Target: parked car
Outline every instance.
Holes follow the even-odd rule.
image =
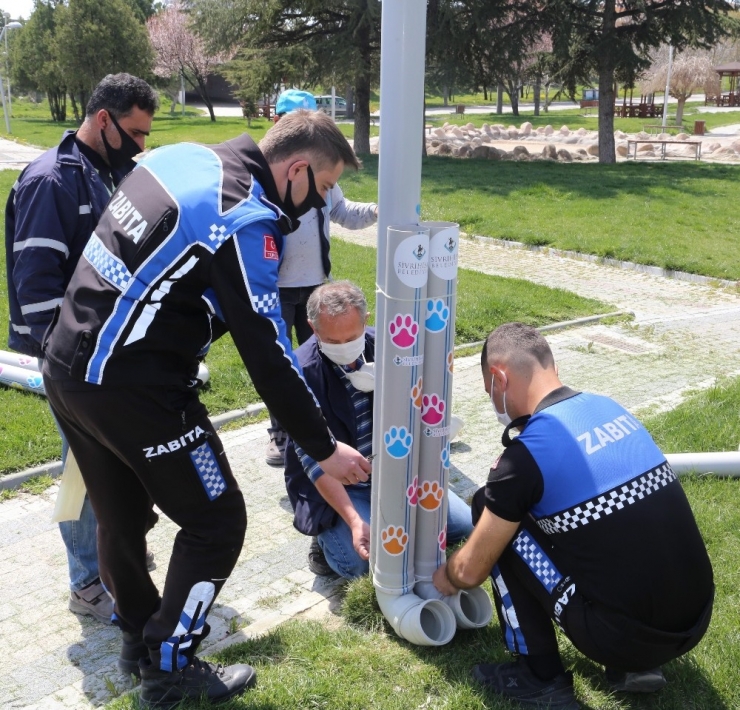
[[[315,98],[318,109],[330,115],[331,115],[332,98],[329,94],[325,96],[316,96]],[[347,111],[346,100],[339,96],[335,96],[334,100],[335,104],[335,115],[338,116],[342,115],[346,116]]]

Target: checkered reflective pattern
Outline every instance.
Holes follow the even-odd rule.
[[[252,303],[255,311],[259,313],[267,314],[273,310],[276,309],[279,303],[279,296],[278,292],[271,292],[273,293],[252,296]]]
[[[88,262],[93,266],[100,275],[117,288],[122,291],[127,287],[132,275],[124,264],[107,250],[95,233],[93,233],[86,246],[83,253]]]
[[[588,524],[645,498],[675,480],[676,476],[667,462],[662,465],[651,470],[622,485],[618,486],[613,489],[590,500],[579,504],[567,510],[550,517],[542,518],[536,521],[540,528],[547,534],[555,534],[569,531]]]
[[[210,233],[207,235],[210,242],[215,243],[219,246],[230,236],[227,232],[226,227],[222,225],[218,226],[215,224],[210,225]]]
[[[207,494],[212,501],[216,498],[226,489],[226,483],[210,446],[207,442],[190,452],[190,456]]]
[[[524,561],[547,590],[550,593],[562,579],[562,576],[547,555],[526,530],[522,530],[512,543],[513,548]]]

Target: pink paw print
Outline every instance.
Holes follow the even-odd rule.
[[[438,542],[439,550],[443,552],[446,550],[447,542],[447,527],[446,524],[438,536]]]
[[[412,316],[408,315],[404,316],[399,314],[389,323],[389,331],[392,343],[401,349],[407,349],[413,347],[416,342],[419,330],[419,326]]]
[[[418,499],[418,476],[414,478],[412,484],[408,488],[406,492],[407,497],[409,505],[413,507],[417,505]]]
[[[444,419],[445,402],[435,394],[430,395],[424,395],[422,399],[422,421],[427,424],[434,426],[440,423]]]

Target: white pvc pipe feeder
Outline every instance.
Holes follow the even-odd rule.
[[[39,369],[38,358],[29,356],[18,353],[0,350],[0,364],[11,365],[38,372]]]

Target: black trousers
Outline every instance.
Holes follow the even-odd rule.
[[[313,331],[308,322],[306,305],[311,294],[320,284],[314,286],[283,288],[279,289],[282,317],[285,322],[288,338],[292,337],[291,333],[294,328],[298,345],[302,344],[311,337]],[[286,438],[287,434],[282,426],[270,412],[271,425],[268,429],[269,436],[282,440]]]
[[[246,530],[246,512],[243,496],[234,478],[221,443],[195,392],[155,387],[104,387],[73,381],[51,379],[46,369],[44,375],[47,395],[79,465],[98,523],[98,548],[101,579],[115,600],[115,622],[127,633],[142,633],[153,660],[165,671],[185,666],[203,634],[207,612],[239,558]],[[157,590],[146,568],[146,534],[152,500],[180,529],[176,536],[162,596]]]
[[[523,523],[491,572],[492,585],[501,629],[507,649],[515,653],[532,656],[559,653],[554,623],[558,625],[577,649],[590,659],[612,669],[634,672],[653,669],[688,652],[701,640],[709,625],[713,603],[711,597],[693,628],[681,633],[670,633],[651,628],[618,612],[584,597],[567,571],[558,568],[555,550],[546,535],[532,520]],[[472,507],[474,524],[478,520],[485,506],[485,496],[483,487],[475,494]]]

